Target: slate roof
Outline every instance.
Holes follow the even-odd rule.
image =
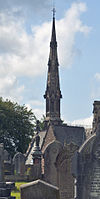
[[[31,143],[30,144],[30,145],[26,154],[26,163],[24,164],[28,165],[33,163],[32,160],[32,155],[31,155],[33,151],[34,144],[34,140],[35,136],[34,136]],[[41,148],[44,138],[46,134],[46,131],[42,131],[39,133],[40,139],[40,145],[39,143],[40,148]]]
[[[68,144],[72,142],[79,146],[81,146],[85,140],[86,139],[85,132],[84,128],[82,127],[72,126],[68,126],[65,124],[57,126],[55,126],[53,127],[54,131],[54,136],[55,134],[56,139],[64,145],[64,141],[65,142]]]
[[[84,142],[86,138],[85,133],[85,131],[83,127],[69,126],[68,126],[65,124],[61,125],[53,125],[53,132],[56,139],[57,140],[63,144],[63,146],[65,142],[68,144],[72,142],[79,146],[80,147]],[[28,164],[32,164],[32,155],[31,155],[33,150],[34,144],[34,140],[35,136],[34,136],[30,145],[28,151],[26,155],[26,165]],[[40,138],[40,149],[43,146],[44,142],[47,132],[46,129],[45,131],[41,131],[39,134]]]

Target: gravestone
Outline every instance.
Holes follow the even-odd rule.
[[[14,167],[14,171],[16,175],[24,175],[25,171],[25,156],[20,152],[19,152],[16,154],[15,155],[13,159]]]
[[[0,144],[0,182],[4,181],[4,148],[3,144]]]
[[[4,150],[4,175],[9,175],[13,174],[13,168],[12,159],[10,155],[7,150]]]
[[[59,194],[59,189],[56,187],[52,185],[47,183],[44,181],[40,180],[36,180],[36,181],[31,182],[21,186],[20,188],[21,192],[21,199],[60,199]]]
[[[100,123],[99,123],[96,129],[96,134],[93,134],[83,145],[79,150],[78,165],[78,170],[77,187],[77,195],[78,199],[100,199]]]
[[[72,175],[72,159],[73,155],[78,148],[74,143],[69,143],[71,144],[65,145],[63,149],[58,156],[56,161],[57,171],[57,185],[59,188],[60,195],[60,199],[74,199],[74,194],[75,196],[74,189],[74,182],[75,180],[73,176]]]
[[[15,197],[11,197],[10,195],[11,191],[11,188],[8,187],[4,181],[4,148],[3,144],[0,144],[0,199],[15,199]]]
[[[11,161],[11,157],[7,150],[4,150],[4,161]]]
[[[46,148],[43,155],[44,155],[44,177],[45,181],[56,186],[57,186],[57,169],[55,163],[56,163],[56,159],[58,155],[62,149],[62,144],[60,142],[56,141],[55,141],[51,143],[46,147]]]
[[[92,158],[93,162],[92,165],[92,169],[90,183],[90,192],[89,197],[90,195],[91,199],[95,199],[100,198],[100,143],[99,141],[100,137],[97,136],[96,141],[95,139],[92,151]],[[99,125],[99,129],[100,131],[100,127]]]
[[[96,198],[100,198],[100,165],[95,164],[93,168],[91,177],[90,190],[90,194],[89,194],[91,198],[92,199]]]

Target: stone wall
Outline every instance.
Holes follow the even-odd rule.
[[[43,154],[44,152],[44,151],[47,146],[47,145],[56,140],[56,139],[53,132],[53,126],[50,126],[48,130],[47,129],[47,133],[43,144],[42,151]]]

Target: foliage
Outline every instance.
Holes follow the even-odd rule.
[[[16,199],[20,199],[20,186],[24,184],[26,184],[26,182],[16,182],[15,185],[15,189],[11,192],[11,196],[16,197]]]
[[[32,110],[28,110],[25,106],[26,105],[21,106],[8,100],[4,101],[1,97],[0,99],[0,143],[4,143],[4,147],[12,156],[18,151],[24,153],[25,153],[28,147],[29,142],[30,142],[33,135],[35,125],[36,121],[36,118],[33,113]]]

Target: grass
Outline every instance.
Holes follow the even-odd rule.
[[[11,192],[11,196],[15,196],[16,198],[17,199],[21,199],[20,191],[20,187],[22,184],[26,184],[28,182],[16,182],[15,185],[15,189]]]

